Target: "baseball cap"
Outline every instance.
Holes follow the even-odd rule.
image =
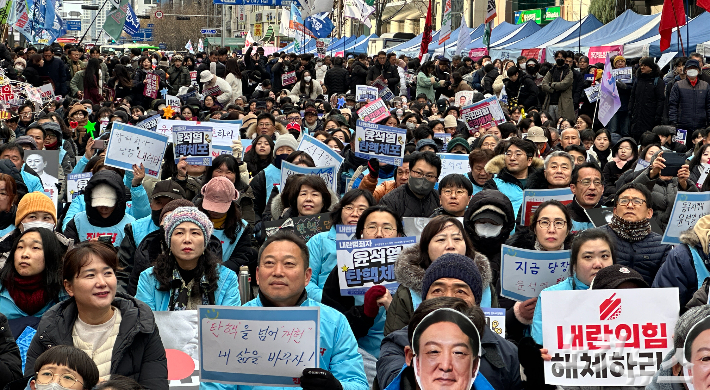
[[[626,282],[633,282],[637,288],[649,288],[648,284],[638,272],[631,268],[620,264],[613,264],[598,271],[593,280],[590,288],[595,290],[602,289],[616,289],[622,284]]]
[[[178,184],[172,180],[164,180],[156,183],[154,189],[150,198],[151,200],[155,199],[159,197],[168,197],[174,200],[177,199],[185,199],[185,194],[184,189]]]
[[[201,193],[203,196],[202,208],[209,211],[213,211],[219,213],[226,213],[229,209],[233,200],[239,199],[239,193],[235,188],[233,183],[225,177],[220,176],[212,179],[202,188]]]
[[[108,184],[103,183],[98,185],[93,189],[92,194],[92,207],[98,207],[102,206],[109,207],[114,207],[116,203],[117,197],[116,191]]]

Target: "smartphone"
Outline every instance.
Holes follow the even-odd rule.
[[[106,141],[104,140],[95,140],[92,148],[94,149],[103,150],[106,148]]]
[[[663,152],[662,156],[665,161],[664,163],[665,167],[661,171],[660,176],[677,176],[678,170],[685,164],[686,158],[685,153],[667,152]]]
[[[107,243],[112,245],[113,243],[112,236],[110,235],[102,235],[98,237],[98,240],[101,242]]]

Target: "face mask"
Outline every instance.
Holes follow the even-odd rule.
[[[24,66],[17,64],[19,65],[15,65],[15,69],[19,71],[23,71],[24,70]]]
[[[525,63],[521,63],[519,66],[521,70],[522,69],[525,70],[526,69],[526,65]]]
[[[397,117],[400,118],[403,116],[403,112],[400,108],[400,110],[397,110],[396,113]]]
[[[350,109],[352,111],[355,107],[352,105],[346,105],[346,108]]]
[[[160,226],[160,217],[162,210],[163,209],[159,210],[151,210],[151,219],[156,226]]]
[[[693,77],[697,77],[699,73],[699,71],[695,69],[691,69],[686,72],[687,74],[687,76]]]
[[[424,177],[420,178],[415,178],[410,176],[408,183],[410,190],[419,196],[425,196],[431,192],[435,185],[435,183],[431,182]]]
[[[152,59],[151,62],[153,66],[157,65],[157,61],[156,59]]]
[[[309,82],[311,81],[311,77],[310,76],[306,76],[303,78],[305,82]]]
[[[53,231],[56,224],[52,223],[45,222],[39,221],[34,221],[32,222],[22,223],[24,230],[25,231],[31,228],[44,228]]]
[[[565,60],[560,58],[561,59],[556,59],[556,62],[557,66],[563,66],[565,62]]]
[[[484,67],[491,62],[485,61],[487,62],[483,62],[482,65]]]
[[[282,163],[289,155],[289,154],[284,153],[282,154],[276,155],[274,159],[274,165],[279,168],[281,167]]]
[[[36,387],[37,390],[70,390],[66,388],[55,382],[50,382],[52,383],[46,384],[35,383]]]
[[[414,130],[416,127],[416,123],[408,122],[406,124],[407,129],[410,130]]]
[[[88,108],[87,111],[88,114],[86,115],[90,115],[92,113],[92,109],[90,108]]]
[[[489,223],[474,223],[476,234],[483,238],[490,238],[497,237],[500,233],[502,229],[502,225],[497,225]]]

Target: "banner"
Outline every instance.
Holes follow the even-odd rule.
[[[472,135],[482,127],[486,129],[496,126],[501,123],[505,122],[505,117],[496,96],[491,96],[476,103],[470,106],[465,107],[461,109],[461,118],[466,124],[469,131]]]
[[[452,5],[451,0],[444,0],[443,6],[444,6],[441,23],[441,28],[439,31],[439,39],[438,44],[443,45],[446,41],[450,39],[451,35],[452,27]]]
[[[523,196],[523,205],[521,217],[521,221],[524,226],[529,226],[533,215],[540,204],[548,200],[557,200],[566,205],[570,204],[574,200],[574,195],[568,186],[564,188],[555,189],[525,190]]]
[[[376,87],[364,85],[357,85],[356,88],[356,95],[355,93],[356,102],[369,102],[377,100],[378,96],[378,90]]]
[[[544,59],[546,50],[544,49],[538,48],[535,48],[531,49],[523,49],[521,52],[521,56],[525,56],[528,60],[532,59],[536,59],[539,63],[542,63]]]
[[[105,164],[126,170],[131,172],[133,165],[143,163],[146,175],[157,178],[160,170],[163,158],[168,142],[168,137],[154,132],[118,122],[112,124],[111,136],[106,151]]]
[[[283,161],[281,167],[281,179],[280,183],[286,183],[286,179],[293,174],[314,175],[320,176],[325,182],[328,188],[335,193],[337,193],[337,187],[338,183],[337,178],[338,169],[336,166],[322,167],[304,167],[292,164],[286,161]]]
[[[319,38],[325,38],[329,36],[333,30],[334,25],[330,18],[328,18],[328,12],[324,12],[309,17],[305,19],[304,23],[304,27],[313,34],[314,37]]]
[[[129,0],[122,0],[119,8],[114,9],[108,13],[108,14],[102,28],[110,37],[117,41],[118,41],[124,28],[128,12]],[[150,96],[154,98],[156,96]]]
[[[123,30],[127,33],[132,36],[138,34],[140,27],[140,23],[133,9],[128,2],[126,12],[126,19],[125,24]]]
[[[378,98],[360,109],[357,112],[360,119],[361,120],[366,122],[375,123],[382,120],[386,118],[390,115],[389,109],[382,99]]]
[[[623,54],[623,45],[612,45],[610,46],[600,46],[590,47],[588,53],[589,63],[594,64],[605,61],[608,53],[611,57],[612,61],[614,56]]]
[[[546,384],[565,386],[647,386],[660,366],[663,359],[673,346],[672,338],[679,311],[678,288],[648,288],[636,289],[569,291],[546,291],[541,293],[542,300],[543,346],[553,358],[544,362],[544,375]]]
[[[144,82],[144,88],[143,95],[152,98],[156,98],[157,96],[159,85],[159,75],[152,73],[147,73]]]
[[[366,159],[377,158],[380,162],[396,166],[401,167],[404,156],[406,137],[406,129],[397,128],[365,122],[357,119],[356,126],[355,156]]]
[[[441,158],[442,167],[441,172],[439,176],[439,182],[448,175],[456,173],[466,175],[466,173],[470,171],[468,155],[466,154],[440,153],[437,155]]]
[[[599,100],[600,86],[600,84],[596,84],[598,85],[593,85],[588,88],[584,89],[584,91],[590,103],[593,103]]]
[[[319,366],[320,307],[280,307],[276,308],[254,307],[207,306],[200,305],[198,309],[199,320],[200,380],[229,384],[263,386],[294,386],[305,368]]]
[[[352,18],[364,23],[368,28],[372,28],[371,22],[369,17],[373,12],[374,14],[375,8],[371,6],[373,5],[361,0],[344,0],[343,14],[342,14],[344,18]]]
[[[611,61],[609,57],[607,57],[601,81],[600,94],[600,101],[598,107],[598,119],[605,127],[621,105],[620,98],[614,78],[611,73]]]
[[[336,166],[339,171],[340,166],[345,159],[328,146],[310,135],[306,134],[303,134],[297,150],[307,152],[313,159],[316,166]]]
[[[490,22],[497,16],[495,0],[488,0],[487,3],[487,11],[486,16],[485,23],[489,23]]]
[[[202,165],[209,166],[212,162],[212,128],[205,126],[193,126],[177,125],[172,128],[175,159],[176,165],[182,156],[187,157],[188,164],[195,165]]]
[[[470,50],[468,55],[473,61],[477,61],[483,57],[483,56],[488,55],[488,49],[486,48],[475,48]]]
[[[519,301],[524,301],[538,296],[542,290],[561,282],[569,276],[570,250],[548,251],[529,250],[503,245],[501,249],[501,295]]]
[[[631,84],[633,81],[633,72],[631,67],[625,67],[611,70],[611,75],[615,77],[615,80],[620,81],[626,84]]]
[[[88,182],[92,176],[92,172],[88,172],[84,173],[72,174],[67,175],[67,202],[70,203],[81,193],[82,193]]]
[[[412,237],[402,237],[389,239],[353,240],[336,241],[337,249],[337,265],[341,296],[364,295],[370,287],[377,285],[383,285],[392,292],[396,290],[399,284],[396,280],[394,272],[394,265],[400,252],[406,248],[416,244],[416,239]]]
[[[264,233],[267,238],[282,229],[290,230],[300,237],[307,241],[318,233],[328,231],[332,228],[332,223],[329,213],[322,213],[313,215],[283,219],[268,222],[264,222]]]
[[[694,227],[697,221],[704,216],[710,214],[710,192],[688,192],[678,191],[676,195],[671,215],[662,239],[662,244],[667,244],[676,245],[680,244],[679,237],[682,232]]]

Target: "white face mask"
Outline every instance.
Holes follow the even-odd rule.
[[[305,82],[309,82],[311,81],[311,77],[310,76],[306,76],[303,78]]]
[[[44,222],[40,221],[31,221],[33,222],[22,223],[23,229],[23,231],[25,231],[32,228],[44,228],[53,231],[55,227],[55,224],[53,223]]]
[[[412,130],[416,128],[416,123],[408,122],[406,124],[407,129]]]
[[[19,71],[25,70],[24,69],[25,67],[23,65],[19,64],[17,64],[16,66],[15,64],[15,69]]]
[[[474,225],[476,233],[483,238],[490,238],[497,237],[500,233],[502,229],[502,225],[497,225],[490,223],[475,223]]]
[[[687,76],[693,77],[697,77],[699,73],[700,72],[696,69],[691,69],[686,72]]]
[[[58,383],[56,382],[52,382],[48,384],[45,384],[35,383],[36,389],[39,390],[69,390]]]
[[[522,69],[525,70],[526,69],[526,65],[525,63],[521,63],[519,66],[521,70]]]

